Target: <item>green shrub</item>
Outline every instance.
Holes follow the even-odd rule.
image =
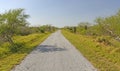
[[[9,46],[11,52],[14,53],[18,52],[19,51],[23,48],[24,48],[24,43],[14,43],[14,44]]]
[[[41,33],[45,33],[45,30],[41,29],[40,31]]]

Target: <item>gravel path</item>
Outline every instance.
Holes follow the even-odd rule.
[[[67,40],[65,38],[61,33],[62,32],[58,31],[54,33],[49,37],[41,44],[33,51],[21,62],[21,64],[16,66],[12,71],[97,71],[86,58],[84,58],[82,54]]]

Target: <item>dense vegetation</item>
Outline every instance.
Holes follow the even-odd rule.
[[[31,27],[29,26],[29,22],[25,19],[29,18],[29,14],[28,16],[24,11],[24,9],[15,9],[7,11],[5,13],[1,13],[0,16],[0,71],[10,71],[10,70],[13,66],[17,64],[30,52],[46,38],[47,38],[50,33],[54,32],[57,28],[53,26],[49,25],[46,25],[34,27],[33,26]]]
[[[29,18],[29,15],[25,14],[24,9],[13,9],[15,10],[10,10],[4,13],[0,14],[0,39],[1,43],[4,42],[8,42],[12,45],[14,45],[14,41],[12,39],[13,36],[16,35],[27,35],[33,33],[45,33],[47,30],[47,32],[51,32],[55,31],[56,28],[54,26],[48,25],[41,26],[35,27],[29,27],[29,24],[27,20],[25,19]]]
[[[120,23],[120,19],[119,21],[120,17],[120,11],[118,11],[118,13],[114,15],[107,17],[100,17],[96,18],[94,25],[89,23],[90,22],[82,22],[79,24],[77,25],[79,26],[69,26],[63,27],[67,29],[68,29],[72,32],[75,33],[79,33],[85,35],[90,35],[94,36],[95,35],[96,36],[107,35],[119,40],[120,34],[120,27],[119,29]]]
[[[107,17],[103,17],[105,18],[100,17],[95,20],[95,24],[93,25],[91,25],[91,24],[87,22],[83,22],[79,24],[77,25],[79,26],[68,26],[64,27],[63,33],[68,40],[70,40],[71,43],[77,47],[77,49],[81,51],[85,57],[89,59],[93,64],[93,65],[101,71],[120,71],[120,37],[119,39],[120,35],[120,11],[118,11],[118,13],[114,15]]]

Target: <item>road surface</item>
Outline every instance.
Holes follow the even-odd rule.
[[[87,59],[72,45],[61,33],[61,31],[58,31],[54,33],[50,36],[41,44],[34,50],[22,61],[20,65],[18,65],[13,69],[10,71],[97,71]]]

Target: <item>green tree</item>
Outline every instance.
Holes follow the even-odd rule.
[[[2,14],[0,14],[0,36],[2,37],[6,40],[11,44],[15,44],[14,43],[12,39],[12,37],[19,29],[20,31],[19,27],[23,26],[27,26],[28,24],[29,23],[25,20],[30,16],[24,13],[24,9],[12,9],[14,10],[9,10],[9,11]]]
[[[97,18],[96,21],[97,25],[98,24],[101,29],[101,31],[104,31],[103,34],[108,35],[109,35],[120,41],[120,37],[119,39],[120,35],[120,27],[119,29],[120,23],[120,11],[118,11],[118,13],[114,15],[108,17],[102,18]]]
[[[115,15],[113,15],[109,17],[103,18],[98,18],[96,19],[96,23],[98,23],[103,29],[105,31],[110,35],[112,36],[119,35],[120,35],[120,27],[119,29],[120,23],[120,19],[119,21],[120,17],[120,11]]]
[[[90,27],[90,23],[86,22],[82,22],[78,24],[77,28],[77,32],[84,35],[87,34],[88,28]]]

